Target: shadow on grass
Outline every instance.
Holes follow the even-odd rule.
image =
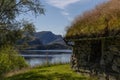
[[[72,74],[66,73],[62,74],[58,73],[53,73],[49,74],[45,75],[47,74],[42,74],[35,72],[28,72],[30,73],[18,74],[20,75],[15,75],[4,80],[86,80],[86,78],[84,77],[73,77]]]

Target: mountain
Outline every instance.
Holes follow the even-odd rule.
[[[38,50],[43,49],[41,50],[46,49],[66,49],[70,48],[68,47],[63,39],[64,38],[60,35],[56,35],[50,31],[43,31],[41,32],[35,32],[31,39],[28,41],[27,41],[26,45],[24,40],[24,39],[19,41],[19,45],[24,45],[25,44],[26,46],[27,43],[27,48],[24,49],[40,49]]]
[[[41,32],[36,32],[34,36],[38,39],[40,40],[43,45],[47,45],[56,43],[65,45],[65,43],[61,35],[56,35],[49,31],[43,31]]]

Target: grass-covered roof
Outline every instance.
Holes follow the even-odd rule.
[[[92,10],[88,11],[87,10],[84,14],[77,17],[68,28],[67,31],[66,36],[64,36],[68,39],[75,38],[80,38],[91,37],[89,38],[96,37],[104,37],[113,36],[120,35],[120,0],[109,0],[109,1],[97,6]]]

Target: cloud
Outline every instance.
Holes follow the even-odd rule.
[[[69,16],[69,13],[65,11],[60,12],[65,16]]]
[[[66,16],[67,20],[71,22],[73,19],[74,18],[70,17],[70,13],[68,13],[68,12],[64,10],[65,11],[61,11],[61,13],[65,18]]]
[[[68,21],[71,21],[69,22],[73,21],[73,18],[69,16],[67,16]]]
[[[56,7],[60,9],[64,9],[71,4],[77,3],[78,2],[82,0],[46,0],[47,3],[52,6]]]
[[[67,18],[68,21],[72,21],[73,19],[70,15],[70,14],[67,10],[66,12],[67,9],[66,8],[72,4],[74,4],[78,2],[85,3],[83,2],[89,1],[91,0],[46,0],[46,3],[54,7],[61,9],[61,11],[60,11],[63,16]]]

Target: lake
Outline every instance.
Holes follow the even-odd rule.
[[[72,50],[25,50],[23,51],[22,51],[21,55],[22,55],[30,66],[43,65],[41,64],[52,63],[50,64],[59,63],[69,63],[70,62],[70,58],[71,56]]]

